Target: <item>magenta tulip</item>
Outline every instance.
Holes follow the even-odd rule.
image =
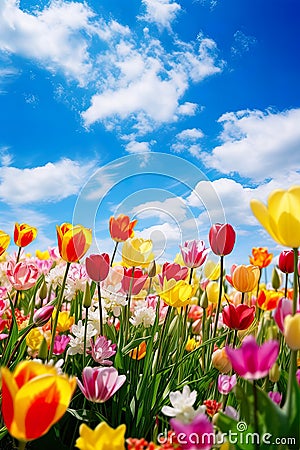
[[[231,253],[234,247],[236,234],[233,228],[230,224],[222,224],[216,223],[210,228],[209,235],[209,240],[211,248],[214,253],[219,256],[223,256],[227,255]]]
[[[273,313],[273,318],[282,334],[283,334],[284,330],[284,320],[286,316],[291,315],[292,315],[293,306],[292,301],[284,297],[282,297],[279,301],[277,306]]]
[[[54,306],[52,305],[46,305],[40,308],[41,309],[36,310],[33,316],[33,323],[38,327],[40,327],[46,324],[50,319],[52,315],[54,308]]]
[[[229,304],[223,308],[222,314],[223,318],[223,323],[232,329],[239,330],[245,330],[251,325],[254,320],[255,314],[255,307],[253,306],[250,307],[244,304],[240,304],[236,306]]]
[[[11,261],[7,263],[7,277],[12,285],[16,290],[25,290],[29,289],[34,286],[39,276],[39,271],[37,266],[33,263],[25,261],[21,261],[16,264]]]
[[[86,269],[88,275],[90,279],[98,283],[106,279],[108,275],[110,266],[110,259],[108,253],[103,253],[101,254],[92,254],[87,257],[85,261]]]
[[[228,395],[230,391],[234,388],[237,382],[236,375],[237,374],[235,374],[231,376],[223,374],[220,374],[218,378],[218,390],[221,394],[226,395]]]
[[[265,377],[276,361],[279,351],[279,341],[271,340],[265,342],[260,346],[258,345],[254,336],[250,335],[244,338],[241,348],[236,349],[226,346],[226,352],[234,370],[238,375],[247,380],[256,380]]]
[[[203,240],[191,240],[185,242],[183,246],[180,246],[181,252],[182,257],[185,265],[189,268],[197,268],[201,266],[205,261],[208,253],[210,249],[205,247],[205,244]]]
[[[118,375],[118,371],[112,367],[85,367],[82,373],[83,385],[78,378],[77,380],[79,388],[87,399],[95,403],[101,403],[105,402],[114,395],[117,390],[121,388],[124,383],[126,379],[126,375]]]
[[[171,425],[178,438],[179,443],[181,448],[185,450],[209,450],[213,447],[214,441],[214,432],[213,425],[205,414],[199,414],[194,418],[192,422],[187,424],[183,423],[176,419],[171,419],[170,422]]]

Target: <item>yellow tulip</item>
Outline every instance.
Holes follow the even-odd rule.
[[[146,267],[154,260],[154,256],[152,252],[152,247],[153,245],[151,240],[146,240],[142,238],[132,238],[124,242],[122,252],[122,259],[126,266],[131,267]]]
[[[275,190],[269,195],[267,205],[264,204],[257,200],[251,200],[251,208],[254,215],[261,224],[275,241],[284,246],[292,248],[300,247],[300,186],[294,186],[287,190]]]
[[[214,281],[210,281],[207,286],[206,289],[207,298],[209,302],[216,304],[218,303],[219,293],[219,287],[218,283]]]
[[[80,437],[76,441],[76,447],[80,450],[125,450],[125,435],[126,427],[124,424],[120,425],[115,429],[111,428],[107,423],[102,422],[93,430],[85,424],[81,424],[79,429]]]
[[[40,363],[32,361],[22,361],[16,367],[12,374],[7,368],[1,368],[2,382],[2,413],[5,424],[10,434],[17,439],[23,441],[28,441],[36,439],[46,434],[53,424],[55,424],[64,414],[69,404],[74,391],[76,387],[76,378],[69,378],[64,375],[59,375],[54,367],[46,366]]]
[[[34,328],[27,334],[26,339],[26,345],[34,352],[38,352],[39,349],[44,337],[39,328]]]
[[[0,257],[5,252],[10,243],[10,236],[6,233],[4,231],[0,230]]]
[[[214,261],[210,260],[208,260],[205,265],[204,268],[204,276],[208,279],[212,281],[213,281],[217,280],[220,276],[220,263],[215,263]]]
[[[74,323],[75,319],[72,315],[71,318],[68,311],[60,311],[58,317],[57,328],[56,328],[58,332],[64,332],[69,331]],[[54,319],[56,312],[54,310],[52,318],[53,317]]]
[[[292,316],[290,315],[286,316],[284,322],[284,335],[286,343],[291,350],[300,350],[300,313],[296,313],[296,314]]]
[[[167,282],[164,281],[164,285],[161,292],[159,292],[160,297],[164,300],[164,302],[171,306],[178,308],[183,307],[190,304],[191,299],[195,294],[197,287],[189,284],[185,281],[181,280],[177,282],[173,279],[172,279]]]
[[[36,257],[41,260],[48,260],[50,257],[49,251],[47,250],[44,251],[36,250]]]

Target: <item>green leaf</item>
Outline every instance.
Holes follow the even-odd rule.
[[[147,336],[143,337],[137,338],[128,343],[127,345],[123,347],[122,352],[123,356],[131,352],[130,351],[137,347],[144,341],[146,341],[152,337],[150,336]]]

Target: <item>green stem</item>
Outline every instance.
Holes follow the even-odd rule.
[[[87,344],[86,340],[87,336],[88,318],[88,312],[89,308],[87,307],[85,307],[86,312],[85,319],[84,336],[84,342],[83,359],[83,367],[85,367],[86,363],[86,352]]]
[[[260,269],[260,273],[258,281],[257,286],[256,298],[258,298],[259,292],[260,282],[262,273],[262,269],[260,267],[259,271]]]
[[[100,282],[97,283],[98,300],[99,314],[100,332],[100,336],[103,336],[103,320],[102,305],[101,288]]]
[[[25,450],[27,442],[25,441],[19,441],[18,446],[18,450]]]
[[[18,263],[21,255],[22,247],[19,247],[18,250],[16,262],[16,265]],[[26,446],[26,443],[25,444]]]
[[[213,334],[213,338],[216,336],[217,330],[218,321],[220,310],[222,296],[223,276],[224,261],[224,257],[222,254],[220,257],[220,271],[219,290],[219,294],[217,308],[215,318]]]
[[[32,323],[30,327],[28,329],[21,337],[16,343],[14,348],[11,354],[6,366],[9,367],[10,364],[13,359],[14,356],[20,347],[20,346],[25,338],[28,334],[35,326],[36,325]]]
[[[293,288],[293,315],[295,314],[297,310],[298,296],[298,248],[294,248],[293,250],[294,254],[294,269]]]
[[[110,267],[111,265],[111,268],[115,257],[119,242],[116,242],[115,245],[111,259]]]
[[[55,338],[58,320],[59,314],[60,311],[62,306],[64,295],[64,291],[66,283],[68,273],[71,263],[67,261],[66,268],[63,280],[59,297],[57,304],[56,313],[54,319],[52,330],[52,334],[50,347],[48,356],[48,360],[52,359],[54,344]]]
[[[194,269],[192,268],[190,268],[190,273],[189,282],[190,286],[192,284],[193,274]]]
[[[290,274],[286,273],[285,276],[285,284],[284,295],[285,299],[287,297],[288,283],[288,275]]]

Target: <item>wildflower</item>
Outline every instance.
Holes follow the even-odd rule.
[[[10,243],[10,236],[6,233],[4,231],[0,230],[0,257],[5,252],[8,247]]]
[[[294,271],[294,254],[293,250],[285,250],[280,253],[278,260],[278,266],[280,270],[284,273],[293,273]]]
[[[76,262],[83,257],[89,248],[91,244],[92,240],[92,231],[80,225],[74,226],[68,223],[63,223],[62,225],[56,227],[57,231],[57,236],[58,242],[59,252],[62,258],[67,262]]]
[[[253,248],[252,249],[252,256],[249,257],[250,263],[250,264],[258,267],[261,269],[266,267],[272,262],[273,254],[269,253],[267,247],[255,247]]]
[[[95,344],[92,339],[91,342],[91,350],[88,351],[91,355],[95,362],[96,362],[101,365],[111,366],[114,363],[106,358],[109,358],[115,355],[116,351],[116,344],[114,344],[104,336],[98,336],[96,339]]]
[[[55,336],[53,352],[54,355],[59,355],[63,354],[67,346],[70,341],[70,336],[64,335],[59,335]]]
[[[14,234],[14,241],[17,246],[21,247],[25,247],[27,246],[36,238],[37,234],[37,229],[25,223],[20,223],[22,224],[15,223]]]
[[[226,352],[231,362],[234,371],[240,376],[245,379],[254,380],[265,377],[268,373],[270,369],[276,361],[279,351],[279,343],[274,340],[266,341],[260,347],[256,342],[255,337],[251,335],[245,337],[241,347],[237,349],[234,349],[226,346]]]
[[[231,362],[230,361],[227,355],[225,347],[224,348],[215,350],[213,353],[212,358],[212,363],[213,367],[214,367],[222,373],[228,373],[232,368]]]
[[[205,413],[205,407],[201,406],[196,410],[193,407],[197,397],[197,391],[192,391],[191,393],[189,386],[185,385],[183,388],[182,394],[180,391],[170,392],[169,397],[172,407],[168,406],[163,406],[162,413],[170,417],[174,417],[181,422],[185,423],[189,423],[200,413]]]
[[[198,414],[190,424],[183,423],[177,419],[171,419],[170,423],[175,432],[178,436],[186,436],[193,437],[193,439],[185,439],[184,444],[179,441],[182,449],[187,450],[193,450],[197,447],[197,450],[209,450],[212,448],[214,440],[214,433],[213,426],[205,414]]]
[[[93,430],[85,424],[81,424],[79,430],[80,437],[77,438],[75,446],[80,450],[89,450],[93,449],[98,450],[125,450],[125,437],[126,425],[120,425],[115,429],[112,428],[104,422],[102,422]]]
[[[71,336],[69,344],[68,355],[83,354],[84,352],[84,346],[85,330],[84,332],[85,327],[82,322],[82,320],[79,320],[78,323],[73,325],[71,329],[71,331],[74,336]],[[86,341],[86,347],[89,348],[91,339],[97,332],[98,331],[94,329],[91,324],[87,324]]]
[[[216,223],[210,228],[209,235],[209,240],[211,248],[214,253],[219,256],[224,256],[229,254],[232,252],[235,242],[235,232],[233,228],[230,224],[222,224]]]
[[[58,375],[55,368],[49,367],[33,361],[22,361],[16,367],[12,374],[7,368],[1,368],[2,380],[2,413],[5,424],[10,434],[18,440],[29,441],[38,438],[47,433],[51,426],[59,420],[65,412],[68,406],[76,386],[76,379],[67,377],[63,375]]]
[[[139,304],[135,307],[133,316],[129,319],[133,326],[137,327],[142,324],[145,328],[148,328],[154,324],[155,320],[156,314],[155,310],[151,307],[147,307],[145,302],[140,302],[144,304],[143,305],[139,305]]]
[[[17,290],[25,290],[29,289],[34,286],[39,276],[39,272],[37,266],[30,262],[25,261],[21,261],[15,264],[11,261],[7,263],[7,276],[9,280],[13,287]]]
[[[232,284],[235,289],[243,293],[247,292],[251,292],[257,285],[259,280],[260,272],[259,268],[257,266],[249,265],[248,266],[244,265],[240,265],[235,267],[232,273]]]
[[[114,217],[110,217],[109,223],[109,227],[111,238],[116,242],[125,242],[128,238],[132,238],[134,236],[134,232],[133,229],[137,223],[137,220],[133,220],[131,223],[129,216],[123,215],[125,214],[121,214],[115,218]]]
[[[124,383],[126,379],[126,375],[118,375],[118,371],[112,367],[84,367],[82,374],[83,383],[78,380],[78,385],[80,389],[86,398],[90,401],[97,403],[102,403],[106,401],[114,395],[117,390],[119,390]]]
[[[106,279],[108,275],[110,266],[110,259],[108,253],[104,253],[100,254],[92,254],[87,257],[85,261],[85,265],[87,273],[90,279],[96,282],[100,282]]]
[[[218,412],[222,405],[222,403],[215,400],[208,399],[203,402],[206,408],[206,413],[211,417],[212,417]]]
[[[255,314],[255,306],[250,307],[246,305],[240,304],[236,306],[229,304],[223,308],[222,314],[223,318],[223,323],[232,329],[241,330],[245,330],[251,325],[254,320]]]
[[[218,378],[218,389],[221,394],[227,395],[235,386],[237,382],[236,375],[237,374],[232,375],[232,376],[221,374],[220,374]]]
[[[288,346],[291,350],[299,350],[300,348],[300,313],[297,313],[292,316],[293,315],[287,315],[284,320],[284,333],[285,341]]]
[[[180,246],[182,257],[185,265],[189,268],[197,268],[201,266],[205,261],[210,248],[205,248],[205,244],[203,240],[191,240],[185,242],[183,246]]]
[[[282,394],[279,393],[281,392],[275,391],[270,391],[268,394],[268,395],[274,403],[275,403],[279,405],[280,405],[280,404],[282,400]]]
[[[251,200],[250,206],[254,215],[261,224],[275,241],[284,246],[291,248],[296,248],[300,246],[300,235],[299,231],[300,225],[299,211],[300,205],[300,186],[294,186],[285,191],[280,189],[275,190],[269,195],[268,199],[267,206],[257,200]]]

